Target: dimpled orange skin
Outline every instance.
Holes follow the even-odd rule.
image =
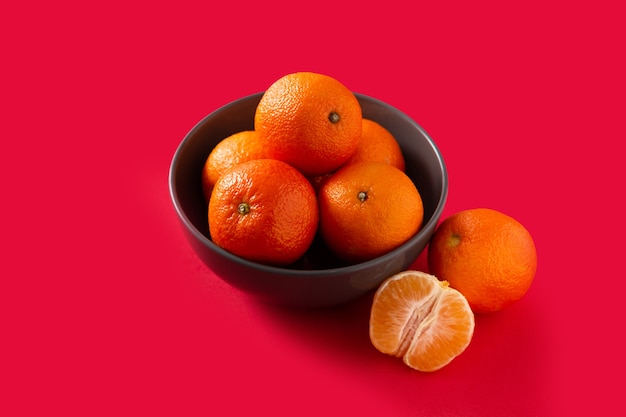
[[[261,145],[256,131],[242,131],[233,134],[220,141],[208,156],[202,171],[202,183],[205,199],[208,203],[214,185],[221,175],[227,170],[240,163],[252,160],[265,158],[266,154],[265,150]]]
[[[282,161],[267,159],[260,159],[239,164],[222,175],[215,184],[210,200],[208,214],[210,236],[214,243],[232,253],[249,260],[271,265],[287,265],[299,259],[311,245],[318,226],[319,214],[315,192],[307,179],[294,168]]]
[[[520,299],[526,294],[534,278],[537,266],[537,257],[535,245],[531,236],[524,226],[510,216],[495,210],[484,208],[478,208],[461,211],[445,219],[437,228],[429,245],[428,262],[430,272],[442,280],[448,281],[451,287],[455,288],[464,295],[475,313],[486,313],[499,311]]]
[[[362,161],[376,161],[390,164],[403,171],[405,170],[405,161],[400,147],[394,136],[384,127],[378,123],[372,120],[364,118],[362,122],[362,134],[360,143],[356,151],[346,163],[346,164]]]
[[[329,76],[310,72],[299,72],[283,76],[271,85],[262,96],[255,113],[254,125],[269,152],[269,157],[287,162],[309,177],[331,172],[339,168],[355,151],[361,138],[362,122],[361,107],[355,95],[339,81]]]
[[[400,246],[418,232],[423,220],[423,206],[420,194],[411,180],[405,173],[391,165],[379,162],[360,162],[344,166],[324,182],[318,193],[320,212],[320,232],[324,241],[331,251],[345,261],[352,263],[363,262],[384,254]]]

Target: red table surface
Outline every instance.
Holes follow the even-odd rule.
[[[270,2],[215,4],[208,2],[15,2],[0,7],[2,65],[1,98],[2,249],[0,303],[1,360],[0,416],[248,416],[527,416],[624,415],[620,378],[624,370],[623,215],[625,81],[623,13],[617,1],[491,2],[302,3]],[[184,239],[168,195],[168,165],[182,137],[206,114],[239,97],[264,90],[281,75],[302,70],[321,72],[337,78],[352,90],[386,101],[408,114],[428,131],[442,152],[449,171],[450,187],[444,218],[459,210],[483,206],[498,209],[520,220],[533,235],[538,252],[538,271],[531,289],[521,301],[496,314],[477,316],[474,340],[463,354],[437,373],[420,373],[375,350],[368,340],[368,323],[371,294],[342,307],[307,312],[265,305],[225,284],[200,262]],[[428,270],[422,254],[413,268]]]

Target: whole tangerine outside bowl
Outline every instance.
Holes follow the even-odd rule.
[[[218,277],[232,286],[263,301],[294,307],[317,308],[342,304],[354,300],[378,287],[382,281],[394,274],[409,268],[428,244],[443,211],[448,191],[448,179],[446,167],[439,149],[423,128],[401,111],[378,99],[355,93],[362,109],[363,117],[376,121],[390,131],[399,143],[406,162],[406,172],[418,189],[423,200],[424,218],[419,232],[402,245],[389,253],[363,263],[347,265],[336,260],[317,239],[303,259],[288,267],[269,266],[241,258],[219,247],[211,241],[208,227],[207,206],[202,192],[201,171],[210,152],[221,140],[234,133],[254,129],[254,113],[263,93],[257,93],[236,100],[217,109],[198,122],[187,134],[177,148],[171,162],[169,174],[169,187],[171,199],[187,240],[201,261]]]

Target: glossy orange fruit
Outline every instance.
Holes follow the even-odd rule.
[[[472,340],[475,324],[474,315],[465,297],[458,291],[448,286],[447,282],[438,280],[435,276],[417,271],[403,271],[384,281],[375,293],[371,310],[369,328],[371,343],[381,352],[398,357],[403,358],[405,364],[415,369],[426,372],[435,371],[445,366],[464,351]]]
[[[285,265],[295,262],[305,253],[314,239],[318,225],[319,216],[316,195],[309,181],[296,169],[284,162],[270,159],[261,159],[241,163],[225,172],[217,181],[213,189],[209,204],[208,213],[210,236],[214,243],[232,253],[246,259],[272,265]]]
[[[362,161],[374,161],[388,163],[403,171],[405,170],[405,162],[403,154],[399,145],[394,136],[384,127],[378,123],[372,120],[363,118],[362,123],[362,133],[360,141],[356,151],[346,163],[352,163]]]
[[[308,177],[308,178],[316,192],[318,192],[322,187],[327,180],[332,176],[334,172],[330,172],[330,173],[323,174],[311,177]]]
[[[437,228],[429,245],[428,254],[429,271],[439,278],[447,281],[467,298],[474,312],[482,313],[499,311],[523,297],[527,292],[535,276],[537,265],[536,249],[532,237],[525,227],[510,216],[495,210],[484,208],[479,208],[461,211],[445,219]]]
[[[353,263],[365,261],[384,254],[400,246],[418,232],[423,220],[423,206],[421,197],[416,187],[406,174],[392,165],[378,162],[359,162],[344,166],[325,181],[318,193],[320,212],[320,233],[327,246],[342,260]]]
[[[339,81],[327,75],[309,72],[298,72],[283,76],[271,85],[263,95],[256,109],[254,125],[272,158],[288,162],[307,176],[323,174],[336,170],[355,152],[361,137],[362,123],[361,107],[355,95]]]
[[[202,185],[206,201],[208,202],[214,185],[219,177],[227,170],[240,163],[252,160],[264,158],[266,154],[265,148],[260,143],[257,132],[252,130],[238,132],[227,137],[220,141],[210,153],[203,167],[202,174]]]

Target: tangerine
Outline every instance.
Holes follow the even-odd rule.
[[[499,311],[523,297],[528,290],[535,276],[537,265],[536,249],[531,235],[523,225],[513,218],[496,210],[484,208],[477,208],[458,212],[447,218],[438,226],[430,242],[428,252],[428,263],[430,271],[439,278],[446,280],[466,297],[474,312],[483,313]]]
[[[217,181],[213,189],[209,203],[208,216],[210,235],[214,243],[228,251],[243,258],[257,262],[274,265],[286,265],[295,262],[306,252],[315,237],[318,225],[319,215],[316,196],[311,184],[300,172],[285,162],[269,159],[260,159],[241,163],[225,172]]]
[[[348,262],[362,262],[384,254],[398,247],[415,235],[421,226],[424,212],[421,196],[413,182],[404,172],[389,164],[378,162],[358,162],[343,167],[326,180],[318,192],[318,199],[320,210],[320,233],[327,246],[340,258]]]
[[[257,132],[253,130],[248,130],[235,133],[221,140],[210,153],[203,167],[202,174],[202,185],[206,201],[208,202],[211,194],[212,189],[218,179],[224,172],[240,163],[252,160],[265,158],[266,153],[265,149],[260,143]]]
[[[450,287],[446,281],[441,281],[434,276],[420,271],[403,271],[385,280],[375,293],[370,315],[369,330],[371,342],[380,352],[402,358],[405,364],[415,369],[426,372],[435,371],[445,366],[464,351],[472,340],[475,324],[474,315],[465,297],[458,291]]]
[[[405,170],[405,162],[403,154],[399,145],[394,136],[384,127],[380,124],[370,119],[363,118],[362,123],[362,132],[361,139],[356,151],[350,158],[347,163],[352,163],[362,161],[374,161],[388,163],[403,171]]]
[[[299,72],[285,75],[276,81],[266,90],[256,108],[254,125],[272,158],[288,162],[308,177],[327,173],[335,170],[345,163],[356,150],[361,137],[362,123],[361,107],[355,95],[344,85],[333,77],[311,72]]]
[[[332,176],[334,172],[331,172],[327,173],[314,176],[308,178],[316,192],[318,192],[322,187],[325,182]]]

